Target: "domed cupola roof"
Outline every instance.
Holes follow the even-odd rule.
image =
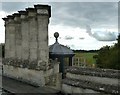
[[[74,53],[71,49],[66,46],[59,44],[58,41],[59,34],[60,33],[56,32],[54,34],[55,39],[56,37],[56,42],[52,45],[50,45],[49,49],[49,53],[52,55],[74,55]]]

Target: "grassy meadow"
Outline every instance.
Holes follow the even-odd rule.
[[[91,66],[89,67],[94,66],[92,65],[96,63],[96,62],[94,58],[92,57],[98,53],[91,53],[87,52],[83,53],[77,52],[76,54],[75,52],[75,57],[81,57],[85,58],[87,66]]]

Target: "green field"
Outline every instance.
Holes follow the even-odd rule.
[[[85,58],[86,62],[88,66],[91,66],[96,63],[95,59],[92,57],[98,53],[75,53],[75,57],[81,57]]]

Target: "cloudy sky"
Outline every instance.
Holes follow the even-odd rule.
[[[54,32],[59,32],[60,37],[59,38],[59,43],[66,45],[73,49],[82,49],[86,50],[97,49],[101,48],[103,46],[108,45],[112,45],[117,42],[116,40],[118,33],[118,3],[116,2],[72,2],[41,2],[43,3],[37,2],[1,2],[0,5],[0,43],[3,43],[5,38],[4,29],[4,22],[1,18],[13,13],[14,13],[20,10],[23,10],[28,7],[33,7],[34,4],[47,4],[51,5],[52,9],[52,15],[50,19],[49,30],[49,45],[53,44],[55,41],[54,35],[53,37]]]

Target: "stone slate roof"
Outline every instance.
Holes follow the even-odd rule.
[[[59,44],[58,41],[59,34],[60,33],[56,32],[54,34],[55,39],[56,37],[56,42],[52,45],[49,47],[49,53],[52,55],[74,55],[74,53],[71,49],[66,46]]]
[[[63,55],[71,55],[75,53],[71,50],[71,49],[66,46],[62,45],[57,42],[56,42],[48,48],[50,49],[49,50],[50,54],[54,54]]]

